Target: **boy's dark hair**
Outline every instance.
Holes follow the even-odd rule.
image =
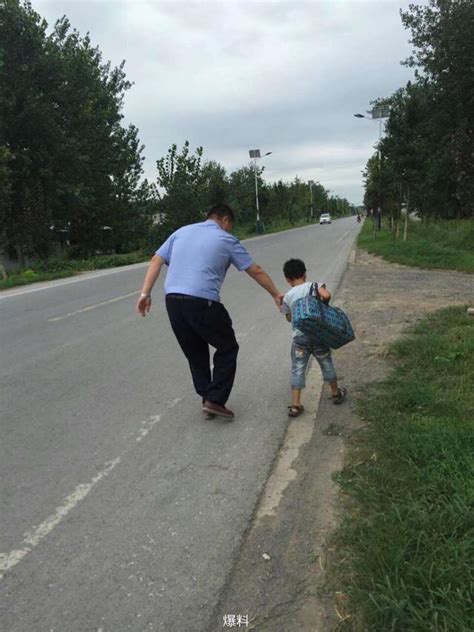
[[[209,207],[207,213],[207,219],[213,216],[222,219],[227,216],[233,223],[235,220],[235,215],[233,209],[229,205],[222,203],[218,203],[220,204],[215,204]]]
[[[289,280],[294,280],[302,278],[306,274],[306,269],[305,265],[303,261],[299,259],[290,259],[284,264],[283,269],[284,276]]]

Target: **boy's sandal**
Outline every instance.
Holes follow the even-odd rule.
[[[340,404],[346,399],[347,395],[347,390],[343,385],[342,387],[338,387],[338,394],[332,396],[333,404]]]
[[[290,417],[297,417],[303,413],[304,411],[304,406],[302,405],[296,406],[298,405],[293,405],[288,407],[289,410],[288,415]]]

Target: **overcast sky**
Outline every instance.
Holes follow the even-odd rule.
[[[174,142],[180,147],[188,139],[192,148],[203,145],[205,158],[219,161],[229,172],[248,163],[248,150],[254,148],[273,152],[264,161],[267,181],[291,180],[297,175],[304,180],[318,181],[333,193],[359,205],[363,194],[361,173],[379,135],[378,122],[352,117],[355,112],[366,112],[372,99],[392,94],[412,77],[412,71],[399,63],[410,54],[409,33],[401,24],[399,9],[409,6],[406,0],[326,0],[314,2],[225,1],[215,2],[165,2],[130,0],[33,0],[33,7],[51,24],[65,13],[81,34],[90,33],[92,41],[100,47],[105,59],[117,65],[125,58],[127,78],[134,83],[125,100],[125,120],[137,126],[145,149],[145,172],[150,181],[156,178],[155,163]]]

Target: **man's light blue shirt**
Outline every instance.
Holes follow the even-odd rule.
[[[254,263],[249,254],[236,237],[226,232],[213,219],[185,226],[174,232],[155,253],[161,256],[169,267],[165,283],[165,294],[178,293],[220,302],[220,289],[230,264],[233,264],[240,272],[247,269]]]

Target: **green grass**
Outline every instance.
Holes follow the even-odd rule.
[[[30,268],[17,273],[10,274],[8,279],[4,280],[0,279],[0,290],[42,281],[64,278],[83,272],[132,264],[149,260],[150,255],[143,252],[136,252],[122,255],[102,255],[83,260],[69,260],[62,258],[52,258],[34,265]],[[307,221],[300,221],[293,224],[282,220],[273,222],[265,227],[265,234],[278,232],[307,225]],[[241,226],[234,232],[239,239],[245,239],[256,235],[255,226]]]
[[[372,220],[366,219],[358,239],[358,246],[373,254],[380,255],[389,261],[422,268],[435,269],[451,269],[470,273],[474,272],[474,220],[447,220],[433,221],[427,224],[420,222],[410,221],[408,227],[408,237],[406,242],[402,241],[403,226],[400,231],[400,236],[397,240],[390,229],[384,226],[374,237]]]
[[[367,390],[361,404],[361,414],[368,423],[351,441],[349,463],[338,478],[347,499],[347,514],[336,537],[339,560],[337,572],[339,586],[348,597],[346,607],[351,617],[346,629],[378,632],[387,631],[414,632],[439,631],[465,632],[474,630],[474,318],[466,316],[465,308],[450,308],[429,316],[390,349],[394,367],[390,377]]]
[[[309,222],[306,220],[299,220],[292,223],[287,220],[281,219],[277,219],[272,222],[265,224],[265,230],[263,234],[270,234],[306,226],[310,224],[315,224],[319,221],[315,218],[313,222]],[[241,240],[253,237],[257,235],[255,225],[247,226],[240,226],[237,224],[234,234]]]

